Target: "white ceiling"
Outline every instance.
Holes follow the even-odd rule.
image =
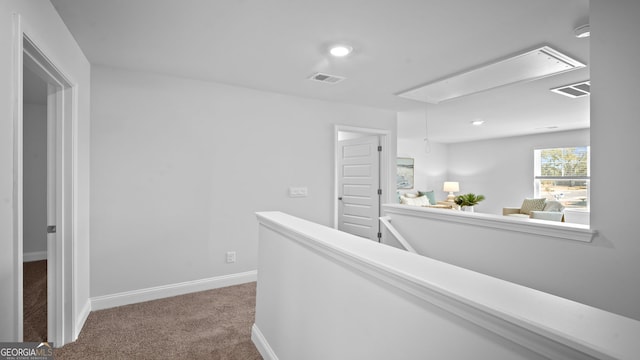
[[[589,79],[589,67],[531,82],[513,85],[433,105],[400,98],[393,94],[512,55],[544,45],[548,45],[584,63],[589,63],[589,40],[575,38],[573,28],[588,22],[588,0],[395,0],[326,0],[320,1],[298,0],[51,0],[92,64],[175,75],[318,99],[403,111],[428,111],[430,141],[451,142],[589,127],[589,98],[572,99],[548,92],[549,88]],[[331,58],[326,52],[328,45],[345,41],[355,49],[351,56],[341,59]],[[346,77],[345,81],[331,86],[306,79],[316,71]],[[399,137],[424,138],[424,124],[417,122],[399,129]],[[473,127],[468,123],[478,117],[487,121],[483,127]]]

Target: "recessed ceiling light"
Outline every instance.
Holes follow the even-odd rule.
[[[579,26],[579,27],[575,29],[575,36],[578,38],[585,38],[590,36],[590,28],[589,24],[584,24],[586,25]]]
[[[483,120],[475,120],[471,122],[472,125],[477,126],[483,125],[486,122]]]
[[[334,45],[336,46],[332,46],[329,50],[330,54],[336,57],[343,57],[349,55],[353,50],[353,48],[349,46],[345,45]]]

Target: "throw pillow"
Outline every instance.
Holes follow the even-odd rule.
[[[520,213],[529,215],[531,211],[542,211],[545,205],[546,199],[544,198],[534,198],[532,199],[525,199],[522,204],[520,208]]]
[[[429,190],[431,191],[418,191],[418,194],[421,196],[426,196],[428,199],[430,204],[432,205],[436,205],[435,193],[434,190]]]
[[[416,206],[424,206],[429,205],[429,199],[425,196],[411,197],[401,196],[401,204]]]
[[[561,212],[564,210],[564,206],[558,201],[547,201],[544,207],[543,211],[557,212]]]

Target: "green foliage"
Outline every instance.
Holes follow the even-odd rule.
[[[485,199],[484,195],[476,195],[472,193],[467,193],[469,194],[464,194],[456,196],[454,200],[455,203],[460,206],[475,206],[481,201]]]
[[[571,176],[587,176],[588,162],[588,153],[586,147],[574,147],[572,148],[564,148],[546,149],[542,150],[540,155],[541,161],[541,176],[556,176],[560,177]]]

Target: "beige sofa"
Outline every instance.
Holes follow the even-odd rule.
[[[525,199],[520,207],[507,207],[503,208],[503,215],[508,216],[554,221],[564,222],[564,206],[559,201],[539,199]]]

